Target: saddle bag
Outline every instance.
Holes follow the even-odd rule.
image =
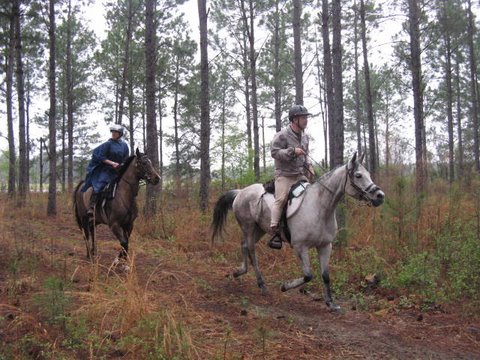
[[[306,189],[307,185],[306,186],[307,181],[301,180],[292,185],[290,189],[288,197],[288,201],[291,202],[292,199],[298,197],[303,194],[303,193]]]

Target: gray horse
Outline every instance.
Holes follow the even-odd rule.
[[[332,249],[332,244],[337,232],[337,224],[335,213],[337,205],[345,193],[353,197],[376,207],[384,202],[385,194],[371,179],[370,174],[362,164],[363,156],[357,159],[356,152],[351,160],[345,165],[332,170],[313,184],[307,187],[302,196],[292,200],[287,212],[287,221],[291,236],[290,243],[301,263],[304,276],[283,283],[281,290],[285,291],[302,286],[313,279],[308,251],[312,248],[316,248],[321,269],[321,274],[324,285],[324,300],[329,308],[333,310],[341,310],[333,301],[331,295],[329,271],[329,260]],[[241,190],[237,189],[228,191],[221,196],[215,205],[212,222],[212,240],[220,236],[226,222],[228,210],[231,208],[243,232],[243,237],[241,245],[243,260],[241,266],[232,276],[236,277],[241,276],[247,272],[247,262],[249,258],[255,272],[258,285],[264,294],[267,289],[258,265],[255,249],[256,242],[269,230],[271,210],[275,198],[271,193],[266,193],[262,184],[253,184]]]

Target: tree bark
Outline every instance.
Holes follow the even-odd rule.
[[[155,53],[156,51],[156,42],[154,18],[155,0],[146,0],[145,5],[145,53],[146,65],[145,69],[146,87],[146,128],[147,136],[146,153],[155,168],[158,169],[158,140],[155,105],[155,77],[156,71],[155,67],[156,63]],[[154,216],[157,212],[157,202],[158,194],[157,187],[147,183],[146,194],[146,199],[144,211],[146,216]]]
[[[304,100],[303,97],[303,73],[302,60],[301,37],[301,26],[302,4],[302,0],[293,0],[293,26],[294,48],[294,57],[295,89],[295,100],[296,104],[303,105]]]
[[[281,130],[282,126],[282,105],[281,101],[282,95],[280,76],[281,69],[280,68],[280,16],[279,1],[277,0],[275,3],[275,8],[274,27],[273,36],[274,58],[273,68],[274,96],[274,103],[275,125],[275,131],[278,132]]]
[[[473,133],[474,147],[473,151],[474,155],[475,171],[480,172],[479,138],[478,119],[478,98],[477,89],[476,60],[474,42],[474,36],[475,28],[473,15],[471,7],[471,0],[468,0],[468,32],[467,36],[468,40],[470,72],[470,94],[471,112],[473,127]]]
[[[344,122],[343,99],[342,57],[341,34],[341,0],[333,0],[332,5],[332,61],[333,83],[334,105],[334,115],[333,119],[334,125],[334,142],[329,144],[334,148],[334,152],[332,160],[334,167],[343,164],[344,141]]]
[[[57,163],[56,148],[56,63],[55,59],[56,53],[55,43],[56,39],[55,30],[56,32],[55,15],[55,0],[49,0],[49,94],[50,98],[49,121],[49,188],[47,210],[47,216],[56,216],[56,180],[57,176],[56,167]]]
[[[19,137],[19,166],[18,187],[17,206],[24,207],[29,186],[28,181],[27,147],[26,138],[25,103],[24,72],[23,67],[22,50],[22,38],[20,14],[20,0],[14,0],[15,38],[16,71],[17,92],[18,104]]]
[[[132,39],[132,31],[133,11],[133,7],[132,0],[128,0],[127,3],[128,8],[127,25],[125,39],[125,44],[122,73],[119,104],[119,108],[118,117],[116,123],[121,125],[124,109],[124,101],[125,97],[129,71],[130,57],[130,46]],[[130,129],[131,133],[130,135],[133,136],[133,131],[134,130]]]
[[[366,107],[367,113],[367,119],[369,139],[369,163],[370,169],[369,169],[373,179],[375,178],[377,167],[376,145],[375,136],[375,128],[373,112],[373,103],[371,91],[370,78],[370,72],[368,58],[367,47],[366,30],[365,11],[364,0],[360,0],[361,35],[362,43],[362,48],[364,63],[365,92]]]
[[[200,185],[200,209],[204,214],[208,208],[208,203],[210,179],[210,127],[209,88],[209,77],[208,54],[208,29],[207,25],[208,17],[206,6],[206,0],[198,0],[199,25],[200,31],[200,67],[201,89],[200,95],[201,123],[201,139],[200,150],[201,154]]]
[[[335,141],[334,130],[335,126],[334,121],[334,99],[333,86],[332,63],[329,34],[329,21],[330,15],[329,11],[328,0],[322,0],[322,31],[323,47],[324,67],[326,91],[327,103],[326,112],[327,110],[328,128],[329,158],[331,170],[335,167],[335,158],[334,147],[333,145]]]
[[[355,120],[357,140],[357,150],[358,154],[362,154],[362,135],[361,130],[363,121],[362,120],[362,112],[360,98],[359,80],[360,82],[358,59],[358,45],[359,41],[358,36],[358,24],[359,10],[355,0],[354,3],[354,54],[355,88],[354,87],[355,95],[355,114],[356,118]]]
[[[71,0],[69,0],[68,5],[67,32],[67,42],[66,65],[67,91],[67,159],[67,182],[68,192],[72,194],[73,188],[73,89],[72,66],[72,51],[71,47],[72,39],[72,17]]]
[[[15,11],[15,2],[12,6],[12,12],[10,15],[9,45],[6,68],[6,103],[8,135],[9,161],[8,188],[8,197],[13,199],[16,193],[16,162],[15,141],[14,134],[13,111],[13,72],[14,66],[15,44],[15,25],[16,21],[15,17],[19,15],[19,10]]]
[[[425,190],[426,182],[426,154],[424,153],[425,145],[425,130],[423,110],[423,88],[421,62],[420,32],[419,29],[419,9],[417,0],[408,0],[409,16],[410,53],[410,64],[412,76],[412,83],[414,107],[415,131],[416,174],[416,191],[418,195]]]
[[[455,68],[456,73],[455,77],[456,87],[456,107],[457,111],[456,115],[457,125],[457,147],[458,151],[457,166],[457,172],[458,178],[462,178],[464,174],[464,158],[463,141],[462,118],[463,115],[461,98],[462,96],[460,84],[461,80],[460,73],[460,65],[457,60]]]
[[[452,52],[451,37],[448,22],[449,17],[447,9],[447,2],[444,0],[442,2],[442,16],[444,24],[443,31],[443,38],[445,58],[445,71],[446,93],[447,97],[446,102],[447,122],[448,144],[448,157],[449,161],[448,170],[448,179],[450,183],[453,183],[455,177],[454,150],[454,136],[453,113],[453,99],[452,76]]]

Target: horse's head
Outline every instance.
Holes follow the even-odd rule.
[[[370,174],[362,164],[364,156],[364,153],[358,160],[356,152],[347,165],[347,177],[345,185],[345,191],[351,196],[359,200],[362,200],[376,207],[380,205],[384,202],[385,194],[372,180]]]
[[[160,176],[154,167],[151,161],[146,154],[141,153],[137,147],[136,152],[137,161],[136,159],[136,169],[138,178],[146,181],[154,185],[158,184],[160,180]]]

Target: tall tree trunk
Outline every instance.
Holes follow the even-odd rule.
[[[173,98],[174,96],[173,111],[174,129],[175,167],[175,187],[178,196],[181,188],[181,178],[180,159],[180,155],[179,142],[180,144],[179,131],[178,111],[179,103],[178,99],[179,93],[179,60],[177,55],[175,58],[176,63],[175,66],[175,80],[174,91]]]
[[[456,113],[457,121],[457,140],[458,146],[457,173],[459,179],[463,177],[464,173],[463,168],[464,170],[464,158],[463,141],[462,118],[463,114],[462,109],[461,97],[462,97],[460,85],[461,80],[460,75],[460,65],[458,59],[458,55],[455,68],[456,73],[455,77],[456,87],[456,103],[457,115]]]
[[[208,30],[207,26],[208,16],[206,6],[206,0],[198,0],[199,25],[200,31],[200,70],[201,86],[200,101],[201,119],[200,150],[201,154],[200,195],[200,210],[205,213],[208,208],[208,203],[210,179],[210,154],[209,150],[210,142],[210,126],[209,89],[209,78],[208,55]]]
[[[17,206],[21,207],[25,205],[26,198],[29,186],[28,181],[27,151],[26,134],[25,109],[25,100],[24,77],[22,54],[22,39],[20,15],[20,0],[14,0],[14,11],[17,15],[14,15],[15,22],[16,72],[17,88],[19,132],[19,164],[18,189]]]
[[[243,49],[242,48],[243,68],[243,75],[245,83],[244,85],[245,99],[245,108],[247,123],[247,136],[248,158],[248,171],[254,170],[254,162],[252,162],[252,154],[254,158],[255,151],[252,139],[252,117],[253,111],[251,89],[251,55],[250,42],[251,44],[250,33],[245,6],[244,4],[245,0],[240,0],[240,5],[241,17],[244,31],[242,35]]]
[[[226,95],[227,79],[226,81],[227,75],[224,67],[222,70],[222,87],[221,110],[220,117],[221,125],[220,123],[221,129],[220,128],[221,136],[221,190],[223,191],[225,190],[226,170],[225,172],[226,166],[226,152],[225,154],[226,146],[226,113],[227,109],[226,100],[227,93]]]
[[[334,120],[334,97],[333,86],[332,63],[329,34],[329,21],[330,17],[328,0],[322,0],[322,31],[324,63],[325,82],[326,86],[327,104],[328,132],[329,153],[330,167],[332,170],[335,166],[335,156],[334,149],[335,135],[334,131],[335,127]]]
[[[146,153],[152,162],[153,166],[158,169],[158,140],[155,105],[155,88],[156,60],[155,56],[156,52],[156,32],[154,18],[155,0],[146,0],[145,5],[145,53],[146,65],[145,70],[146,86],[146,124],[147,140]],[[146,194],[146,199],[144,211],[146,216],[154,216],[157,212],[157,201],[158,193],[157,188],[153,185],[147,183]]]
[[[159,168],[160,174],[163,174],[163,116],[162,99],[162,95],[161,86],[159,86],[158,97],[159,120],[158,125],[159,125],[158,130],[159,128]],[[160,181],[159,188],[160,193],[163,189],[163,176]]]
[[[56,64],[55,59],[56,53],[55,44],[56,38],[55,33],[56,29],[55,18],[55,0],[49,0],[49,82],[49,94],[50,98],[49,121],[49,189],[47,209],[47,216],[56,216],[56,180],[57,176],[56,169],[57,162],[56,149],[56,84]]]
[[[334,105],[334,115],[333,119],[334,125],[334,142],[329,144],[334,148],[333,165],[335,166],[343,164],[344,140],[344,123],[343,100],[342,58],[341,33],[341,0],[332,0],[332,65],[333,83]]]
[[[364,0],[360,0],[361,35],[364,64],[365,90],[365,94],[369,140],[369,158],[370,172],[373,178],[375,178],[377,167],[376,145],[375,136],[375,131],[373,111],[373,105],[370,81],[370,74],[368,58],[367,47],[366,28],[365,11]]]
[[[253,171],[252,152],[253,148],[252,141],[252,125],[250,87],[250,74],[247,49],[248,48],[247,41],[247,37],[244,32],[242,40],[243,42],[243,49],[242,53],[243,67],[244,86],[245,100],[245,111],[247,124],[247,137],[248,159],[248,171]]]
[[[418,195],[425,190],[426,182],[426,154],[424,153],[425,139],[425,130],[423,110],[423,88],[421,62],[420,32],[419,29],[419,9],[417,0],[408,0],[409,14],[410,55],[411,61],[412,85],[414,100],[415,138],[416,168],[416,191]]]
[[[475,171],[480,172],[479,140],[478,107],[478,98],[477,89],[476,60],[474,42],[474,38],[475,28],[473,14],[471,6],[471,0],[468,0],[468,42],[469,54],[470,76],[470,92],[471,112],[473,127],[474,153]]]
[[[127,25],[125,37],[125,44],[122,73],[120,94],[119,105],[119,109],[117,121],[118,124],[121,124],[124,110],[124,101],[126,93],[127,81],[129,81],[128,76],[129,72],[130,58],[130,47],[132,40],[132,31],[133,11],[133,7],[132,0],[127,0],[128,11],[127,20]],[[133,138],[133,129],[130,129],[130,134]]]
[[[67,43],[66,66],[67,90],[67,150],[67,176],[68,192],[72,194],[73,188],[73,89],[72,66],[72,51],[71,47],[72,39],[72,20],[71,0],[69,0],[68,5],[67,34]]]
[[[447,7],[448,6],[446,0],[442,0],[442,5],[442,15],[445,25],[443,28],[443,39],[445,51],[445,76],[446,86],[447,104],[446,102],[447,118],[448,146],[449,170],[448,178],[450,183],[453,183],[454,179],[454,170],[455,166],[454,159],[454,135],[453,112],[453,99],[452,76],[452,54],[451,37],[448,24],[449,18]]]
[[[6,68],[6,103],[8,134],[9,162],[8,185],[8,189],[7,189],[9,198],[13,199],[16,193],[16,163],[15,140],[14,134],[13,111],[13,72],[14,66],[15,44],[15,25],[16,21],[15,17],[19,15],[19,11],[15,9],[15,2],[12,5],[12,14],[10,14],[9,45]]]
[[[320,116],[322,123],[322,127],[323,133],[322,133],[324,141],[324,147],[325,161],[327,161],[328,155],[328,130],[326,114],[324,108],[324,104],[326,104],[326,91],[324,90],[325,86],[325,75],[322,67],[320,61],[320,53],[318,41],[315,41],[315,53],[316,65],[318,84],[318,102],[320,106]]]
[[[67,147],[66,143],[67,129],[67,117],[66,102],[65,104],[66,99],[65,96],[61,96],[60,100],[62,109],[61,112],[62,119],[61,132],[61,157],[60,161],[61,165],[61,191],[65,193],[66,187],[66,159]],[[63,93],[62,95],[66,94],[65,89],[63,89]],[[61,85],[59,87],[63,85],[64,87],[66,86],[65,82]]]
[[[274,103],[275,125],[275,131],[277,132],[281,130],[282,126],[282,105],[281,101],[282,95],[282,90],[280,78],[280,71],[281,73],[280,64],[280,16],[279,1],[275,0],[275,7],[274,28],[273,35],[274,57],[273,71],[274,93]]]
[[[294,62],[295,84],[295,98],[296,104],[299,104],[303,105],[303,73],[302,60],[301,37],[301,26],[302,4],[302,0],[293,0],[293,26],[294,48]]]
[[[355,87],[354,89],[355,93],[355,110],[356,122],[355,120],[357,139],[357,150],[358,154],[362,154],[362,140],[361,135],[362,113],[361,104],[360,100],[360,96],[359,81],[360,81],[358,60],[358,45],[359,41],[358,36],[358,23],[359,11],[355,0],[354,1],[354,61],[355,81],[354,79]]]
[[[254,25],[254,15],[253,0],[249,0],[249,22],[247,18],[247,12],[244,6],[244,0],[241,1],[242,7],[242,11],[244,15],[245,28],[247,29],[247,35],[249,42],[249,65],[250,71],[251,93],[251,101],[253,133],[253,140],[254,172],[255,180],[259,181],[260,177],[259,154],[259,134],[258,115],[257,92],[256,69],[256,59]]]

